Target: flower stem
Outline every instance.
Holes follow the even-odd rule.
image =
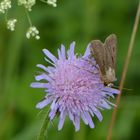
[[[138,6],[138,7],[135,20],[132,33],[131,36],[131,38],[129,44],[127,55],[126,57],[124,66],[121,79],[119,88],[120,92],[121,93],[122,91],[126,76],[128,68],[128,66],[131,56],[134,45],[134,41],[135,41],[136,34],[138,27],[140,16],[140,0]],[[108,132],[106,140],[110,140],[111,139],[112,131],[116,117],[118,107],[120,100],[121,94],[120,94],[119,94],[116,99],[115,103],[117,107],[115,107],[113,112],[112,115],[110,123]]]
[[[39,0],[42,2],[48,4],[47,1],[43,0]]]
[[[26,15],[29,23],[30,27],[32,27],[32,22],[29,15],[28,10],[25,8]]]
[[[7,22],[8,21],[7,17],[8,11],[6,9],[5,16],[5,21]]]
[[[38,136],[37,140],[46,140],[47,136],[47,130],[49,123],[50,120],[49,119],[48,112],[47,115],[46,115],[42,126],[40,130],[39,136]]]

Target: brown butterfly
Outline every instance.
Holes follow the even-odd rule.
[[[115,71],[116,63],[116,50],[117,42],[117,38],[115,34],[110,34],[112,35],[109,35],[106,39],[104,43],[103,43],[99,40],[95,40],[91,41],[90,46],[91,52],[96,61],[96,62],[99,66],[101,74],[101,79],[103,80],[104,84],[108,85],[113,82],[116,81]]]

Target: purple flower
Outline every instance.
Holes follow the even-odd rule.
[[[58,130],[62,129],[66,116],[68,116],[73,123],[77,132],[80,128],[80,117],[84,122],[85,124],[90,126],[90,128],[94,128],[94,124],[92,120],[92,117],[96,116],[100,122],[103,118],[100,112],[100,109],[110,109],[113,104],[107,99],[110,97],[114,97],[113,94],[119,94],[119,90],[111,88],[112,87],[105,86],[100,76],[99,69],[98,65],[96,63],[94,58],[91,59],[89,56],[90,54],[90,50],[88,46],[84,56],[78,57],[74,53],[75,41],[70,46],[70,48],[66,53],[65,48],[62,44],[60,49],[58,49],[58,59],[46,49],[43,49],[44,54],[46,55],[45,60],[52,65],[47,67],[41,64],[39,64],[36,66],[44,70],[44,72],[36,76],[35,77],[36,81],[40,81],[38,82],[31,83],[31,87],[36,88],[44,88],[46,93],[47,93],[43,101],[39,102],[36,106],[37,108],[41,109],[45,107],[50,104],[50,108],[49,117],[52,121],[56,115],[56,113],[60,113],[60,118],[58,126]],[[41,80],[45,82],[40,82]]]

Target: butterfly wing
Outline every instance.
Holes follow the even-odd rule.
[[[115,34],[112,34],[108,36],[105,41],[104,45],[106,52],[105,50],[106,57],[107,69],[110,67],[115,70],[116,66],[116,50],[117,42],[117,38]]]
[[[116,50],[117,42],[117,38],[115,34],[113,34],[109,35],[106,39],[104,44],[105,52],[105,56],[106,56],[105,60],[105,64],[106,76],[105,74],[106,83],[110,83],[115,81],[116,79],[115,75],[116,59]]]
[[[95,59],[97,64],[99,65],[101,73],[103,74],[101,75],[105,75],[106,71],[105,73],[105,66],[104,68],[105,63],[105,59],[106,57],[105,52],[105,48],[103,43],[99,40],[93,40],[91,43],[90,47],[91,51],[91,52],[93,55]]]
[[[97,64],[99,65],[101,73],[101,77],[103,81],[107,84],[112,82],[116,80],[115,74],[116,60],[116,51],[117,39],[115,34],[110,34],[112,35],[109,35],[105,41],[104,45],[100,40],[94,40],[92,41],[90,46],[91,50],[92,53],[95,59]]]

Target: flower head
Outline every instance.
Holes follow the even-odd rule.
[[[17,21],[17,19],[11,19],[7,21],[7,29],[11,30],[12,31],[16,30],[15,29],[15,25]]]
[[[38,29],[34,26],[32,26],[27,30],[26,35],[26,36],[29,40],[30,37],[36,37],[34,38],[38,40],[39,39],[40,39],[39,33]]]
[[[11,8],[11,0],[3,0],[0,4],[0,13],[5,13],[5,11]]]
[[[28,11],[31,11],[32,10],[32,6],[35,5],[36,1],[37,0],[18,0],[18,5],[23,5],[26,9],[27,7]]]
[[[47,0],[47,2],[48,4],[54,6],[52,7],[56,7],[57,6],[56,2],[58,1],[56,0]]]
[[[81,117],[85,124],[90,126],[90,128],[94,128],[94,124],[91,118],[95,116],[101,121],[103,117],[100,112],[100,109],[110,109],[112,104],[108,99],[108,97],[113,97],[113,94],[118,94],[119,91],[110,87],[105,86],[103,82],[100,77],[99,67],[96,63],[94,58],[89,57],[90,53],[89,46],[84,55],[78,58],[74,53],[75,42],[70,45],[70,49],[66,53],[64,45],[62,45],[60,51],[58,48],[58,59],[46,49],[43,50],[46,56],[44,59],[52,65],[47,67],[41,64],[36,65],[45,71],[35,77],[36,81],[40,82],[35,82],[31,84],[31,87],[36,88],[44,88],[46,93],[47,93],[43,101],[39,102],[36,107],[41,109],[50,104],[50,110],[49,115],[50,121],[55,118],[57,111],[60,115],[60,118],[58,126],[58,130],[62,129],[66,116],[68,116],[73,123],[77,132],[80,128],[80,119]],[[44,83],[39,81],[43,80]]]

